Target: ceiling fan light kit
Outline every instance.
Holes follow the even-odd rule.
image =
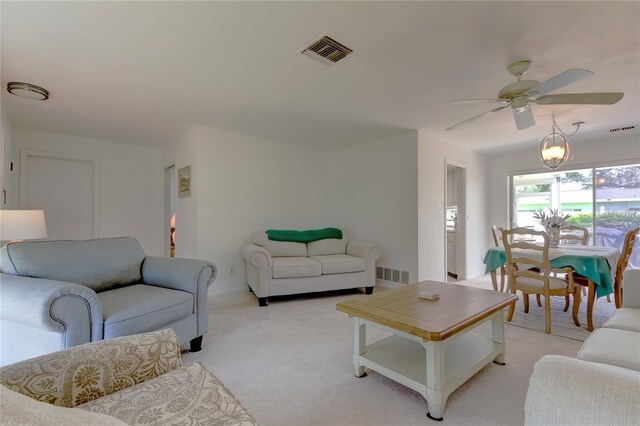
[[[528,60],[522,60],[511,64],[507,68],[510,73],[516,77],[516,81],[506,86],[499,91],[496,99],[471,99],[457,100],[449,103],[476,102],[493,102],[501,104],[501,106],[482,113],[463,121],[448,128],[445,130],[452,130],[494,112],[511,107],[515,123],[518,130],[523,130],[535,126],[535,120],[531,108],[532,104],[544,105],[573,104],[610,105],[619,101],[625,95],[620,92],[590,93],[562,94],[547,94],[553,91],[592,75],[592,71],[581,69],[569,69],[541,83],[535,80],[523,80],[522,76],[527,72],[532,62]]]
[[[34,85],[29,83],[19,82],[9,82],[7,85],[7,91],[12,94],[16,96],[28,99],[37,100],[41,100],[43,101],[49,99],[49,91],[39,86]]]

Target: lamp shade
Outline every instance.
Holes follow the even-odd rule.
[[[5,241],[24,240],[46,238],[47,234],[45,219],[43,210],[0,210],[0,240]]]

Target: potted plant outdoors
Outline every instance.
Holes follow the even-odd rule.
[[[549,214],[547,215],[544,210],[533,214],[534,218],[538,219],[541,225],[542,225],[549,236],[549,247],[558,247],[560,240],[560,231],[567,223],[567,219],[572,216],[569,214],[561,214],[558,209],[549,209]]]

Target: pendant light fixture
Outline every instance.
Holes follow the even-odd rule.
[[[20,97],[30,99],[43,101],[49,99],[49,91],[39,86],[34,85],[29,83],[19,82],[9,82],[7,85],[7,91],[12,94]]]
[[[540,145],[540,153],[542,162],[553,171],[567,162],[572,157],[569,143],[567,138],[575,135],[579,128],[585,122],[578,122],[571,124],[577,127],[575,131],[567,136],[558,126],[555,120],[555,116],[552,116],[553,125],[552,126],[552,132],[542,139]]]

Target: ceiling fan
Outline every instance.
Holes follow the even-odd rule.
[[[608,105],[615,104],[625,95],[621,92],[591,93],[559,94],[548,94],[548,93],[594,74],[592,71],[580,69],[569,69],[541,83],[534,80],[523,80],[522,77],[531,65],[531,61],[525,60],[513,63],[507,67],[508,71],[516,77],[517,81],[502,88],[495,99],[472,99],[454,100],[449,103],[487,102],[500,104],[500,106],[472,117],[448,128],[445,130],[452,130],[492,113],[511,107],[518,131],[535,125],[535,120],[531,108],[531,104],[547,105],[552,104],[587,104]]]

